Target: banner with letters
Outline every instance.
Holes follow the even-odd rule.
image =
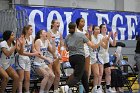
[[[50,29],[51,25],[51,21],[54,19],[58,19],[60,22],[60,27],[59,31],[62,33],[64,38],[65,38],[68,33],[68,25],[70,21],[75,22],[77,18],[82,17],[85,19],[85,25],[84,29],[87,29],[88,26],[92,24],[93,25],[99,25],[103,23],[107,24],[107,27],[108,31],[113,31],[113,32],[117,31],[118,33],[117,41],[118,40],[134,40],[136,35],[140,33],[140,13],[125,12],[111,11],[101,11],[90,9],[71,8],[51,7],[38,7],[32,6],[34,7],[28,6],[24,6],[16,5],[16,10],[25,10],[27,13],[29,20],[29,25],[30,23],[33,27],[33,35],[35,35],[35,33],[41,29],[45,29],[47,31]]]

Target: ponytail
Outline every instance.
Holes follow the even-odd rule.
[[[24,26],[22,31],[22,35],[26,36],[24,35],[28,34],[25,32],[30,29],[31,26],[32,28],[32,25],[26,25],[28,26]]]
[[[37,32],[35,38],[34,42],[38,39],[40,39],[40,34],[41,34],[43,30],[41,30]]]
[[[53,25],[57,19],[53,19],[51,22],[51,30],[53,27]]]

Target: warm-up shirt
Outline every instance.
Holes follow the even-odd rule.
[[[70,34],[68,35],[65,40],[65,45],[66,45],[69,52],[69,56],[75,55],[79,54],[77,55],[81,55],[85,56],[84,47],[84,43],[87,43],[89,40],[84,34],[79,32],[74,32],[76,33]]]

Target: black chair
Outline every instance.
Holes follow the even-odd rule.
[[[122,60],[115,66],[119,67],[117,68],[122,71],[122,80],[123,78],[124,87],[127,87],[129,91],[133,92],[132,91],[132,87],[135,82],[137,79],[137,74],[132,67],[127,61],[128,60]],[[131,80],[130,80],[127,78],[135,78]],[[129,72],[128,70],[129,68]]]
[[[36,93],[37,92],[38,93],[40,88],[39,83],[41,82],[42,78],[41,76],[37,75],[37,74],[33,65],[33,61],[31,61],[31,70],[30,74],[31,72],[30,77],[30,89],[31,93],[35,92]]]
[[[116,46],[115,47],[119,46],[124,47],[126,46],[125,43],[121,42],[116,42]],[[109,47],[113,47],[115,46],[112,46],[110,43]]]

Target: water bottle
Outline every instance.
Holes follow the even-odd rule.
[[[79,84],[79,93],[83,93],[84,89],[84,88],[81,82]]]

